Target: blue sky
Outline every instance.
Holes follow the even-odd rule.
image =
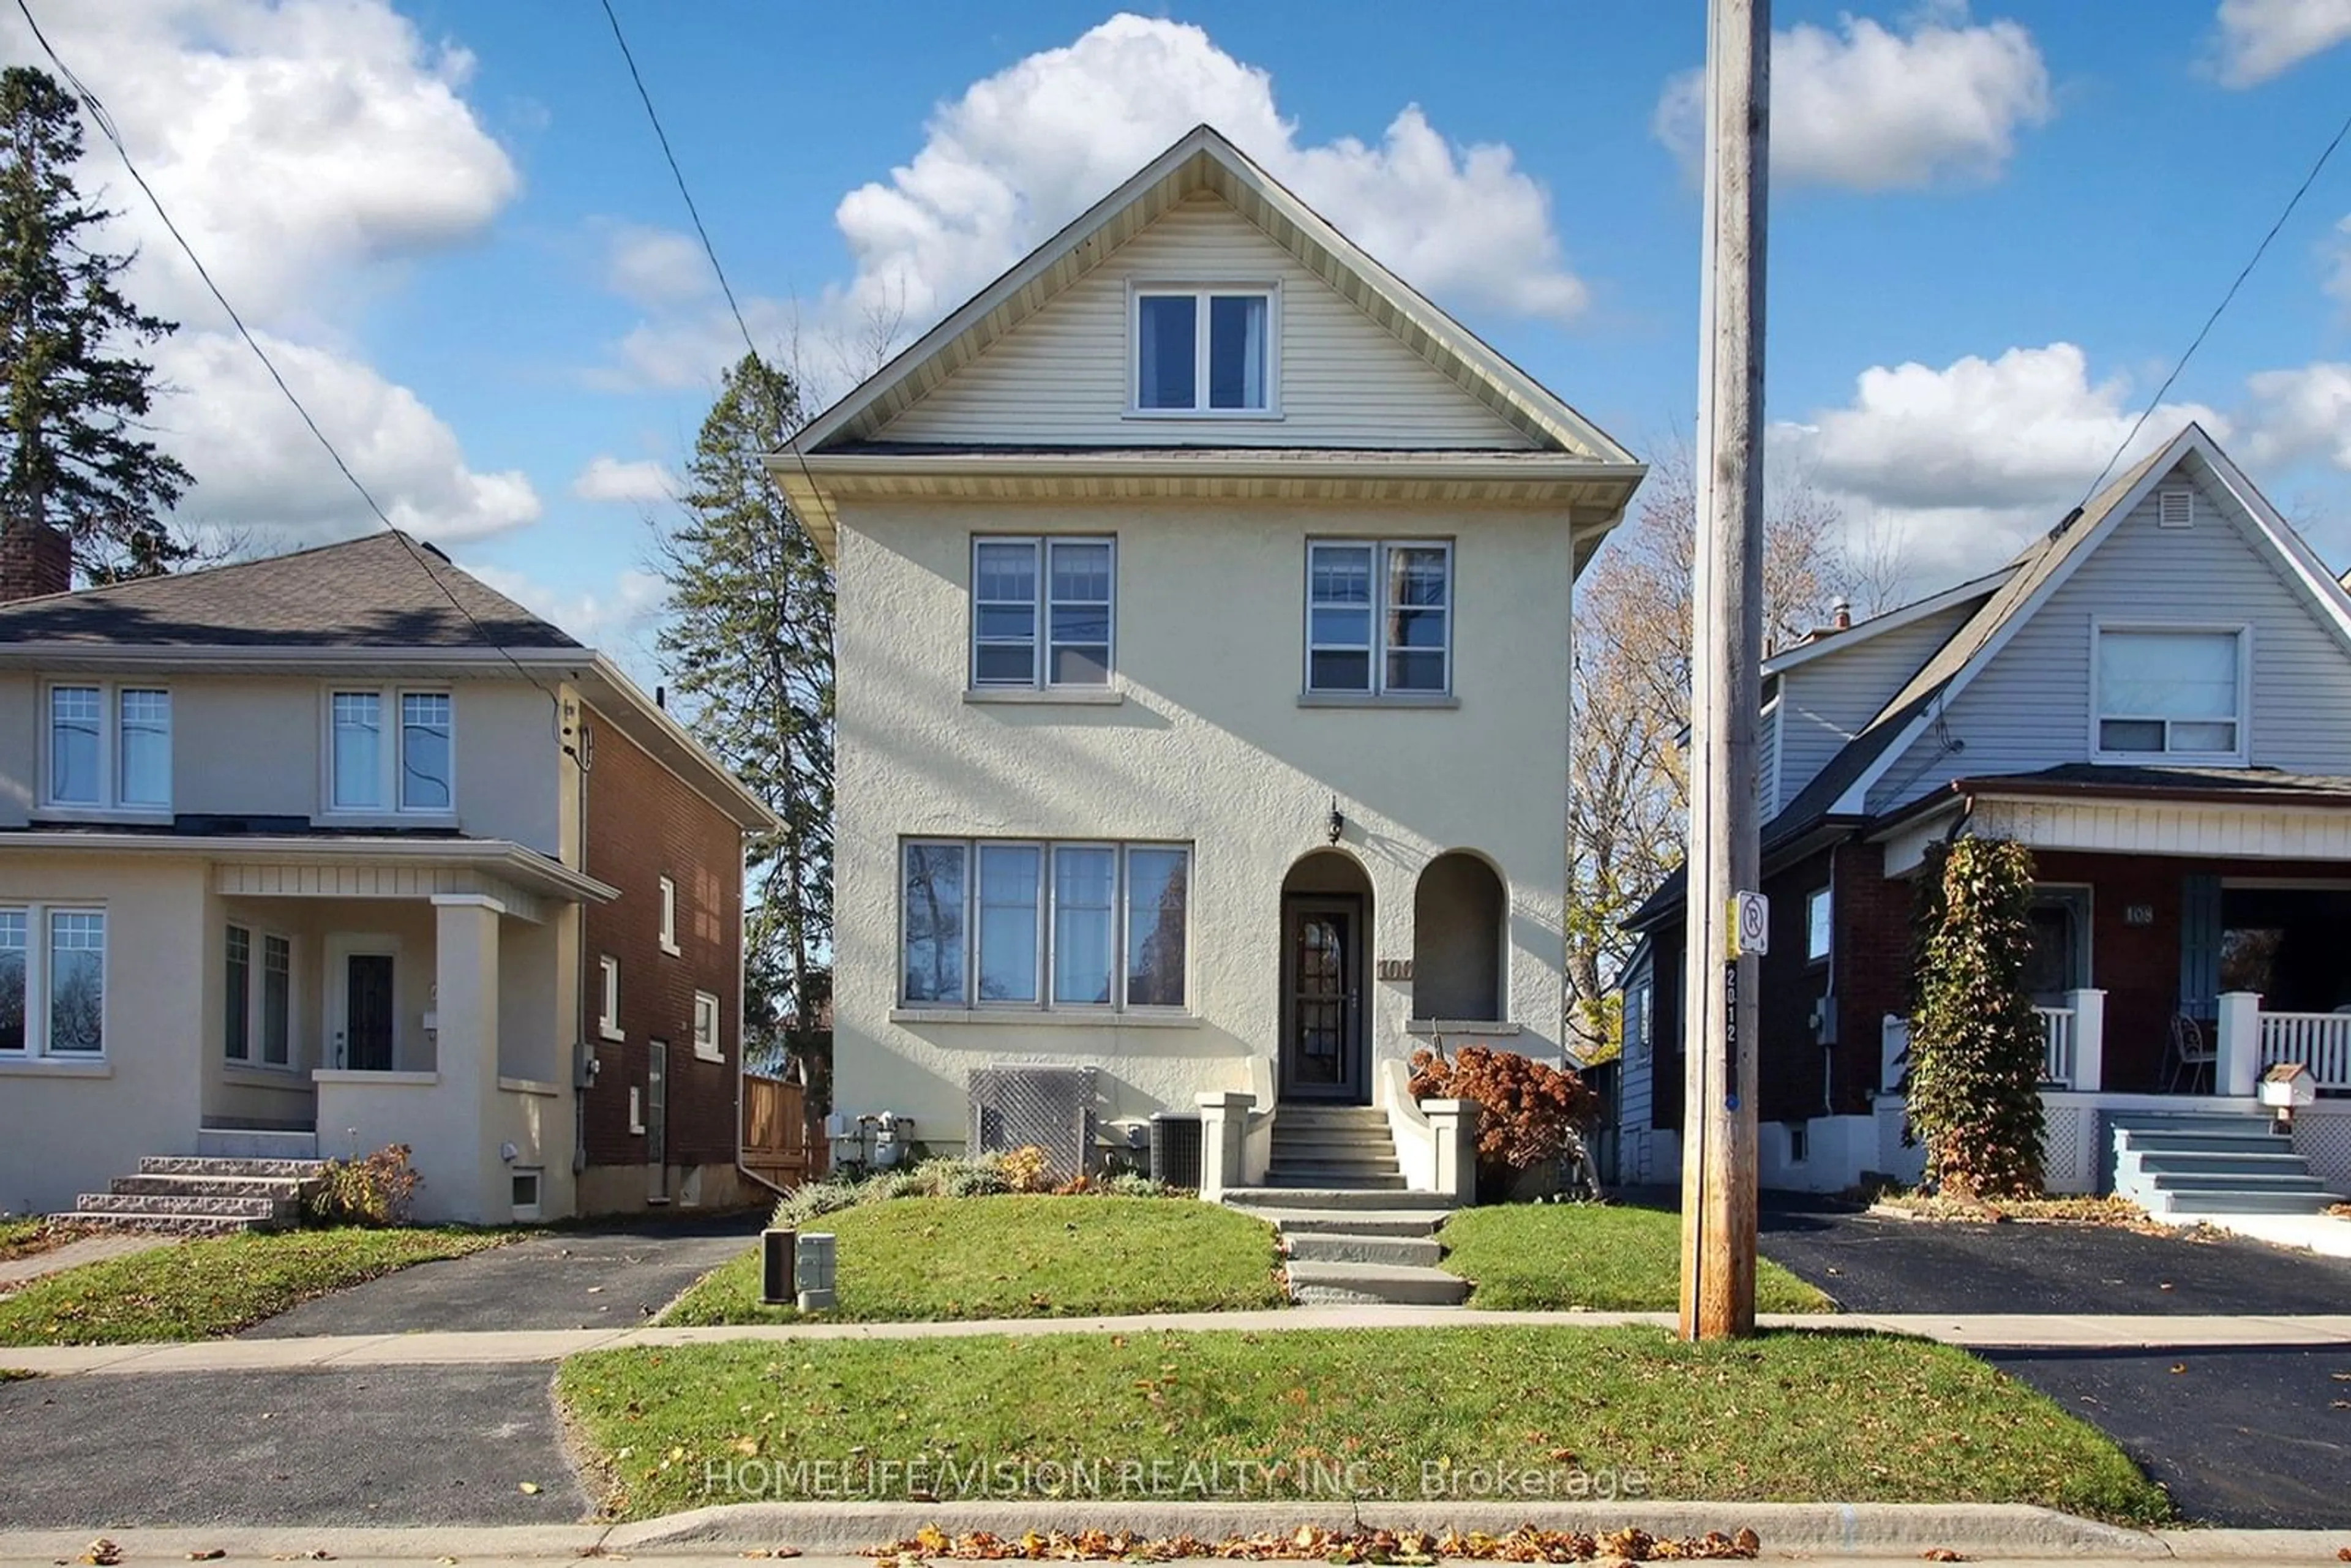
[[[1202,3],[1122,17],[1101,5],[616,3],[731,279],[764,340],[791,329],[811,377],[837,392],[861,298],[902,298],[918,329],[1199,118],[1214,120],[1340,224],[1623,441],[1646,452],[1686,431],[1695,402],[1698,196],[1671,126],[1677,85],[1703,49],[1700,0],[1492,0],[1477,6]],[[357,468],[403,522],[589,636],[640,650],[657,591],[643,572],[659,477],[687,447],[732,340],[658,150],[594,0],[129,0],[101,7],[35,3],[53,42],[108,101],[141,164]],[[1776,6],[1780,149],[1771,211],[1769,372],[1775,471],[1834,495],[1855,526],[1905,538],[1917,588],[1996,560],[2074,501],[2351,106],[2351,0],[2158,0],[1835,6]],[[2335,566],[2351,556],[2351,149],[2329,167],[2143,437],[2202,416]],[[369,520],[239,358],[214,310],[135,211],[141,292],[187,324],[162,361],[178,388],[163,425],[201,480],[190,516],[277,546],[352,533]],[[85,175],[122,206],[137,197],[97,143]],[[0,52],[32,57],[12,24]]]

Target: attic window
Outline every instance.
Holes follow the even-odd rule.
[[[2193,526],[2193,490],[2184,486],[2164,488],[2158,494],[2158,526],[2165,528],[2187,528]]]
[[[1274,291],[1270,288],[1153,288],[1135,291],[1131,337],[1134,346],[1132,408],[1136,414],[1266,414],[1274,410],[1276,313]]]

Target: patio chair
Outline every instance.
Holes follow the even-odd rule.
[[[2173,1018],[2170,1032],[2170,1073],[2166,1092],[2177,1093],[2181,1075],[2187,1075],[2189,1093],[2197,1092],[2199,1083],[2207,1080],[2217,1061],[2217,1043],[2208,1044],[2202,1025],[2197,1019],[2183,1014]]]

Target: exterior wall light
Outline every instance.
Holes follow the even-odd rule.
[[[1340,842],[1345,828],[1345,821],[1334,795],[1332,800],[1326,828],[1328,842],[1334,846]]]

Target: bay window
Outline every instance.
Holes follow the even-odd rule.
[[[2137,761],[2169,757],[2242,762],[2247,753],[2244,718],[2247,632],[2241,629],[2099,629],[2095,631],[2094,758],[2108,761]]]
[[[1306,690],[1311,694],[1440,696],[1450,692],[1452,546],[1440,541],[1312,540],[1308,547],[1306,633]]]
[[[981,841],[907,841],[902,852],[901,999],[907,1006],[1042,1008],[1051,1009],[1180,1009],[1186,1005],[1189,848],[1147,843]]]
[[[1134,291],[1131,334],[1134,347],[1131,411],[1139,414],[1269,414],[1275,407],[1277,314],[1274,290],[1262,286],[1233,287],[1143,287]]]
[[[99,1060],[105,1046],[106,916],[104,910],[36,904],[0,905],[0,1056]]]
[[[158,812],[169,810],[172,801],[171,695],[166,689],[96,683],[51,685],[48,690],[44,805]]]

